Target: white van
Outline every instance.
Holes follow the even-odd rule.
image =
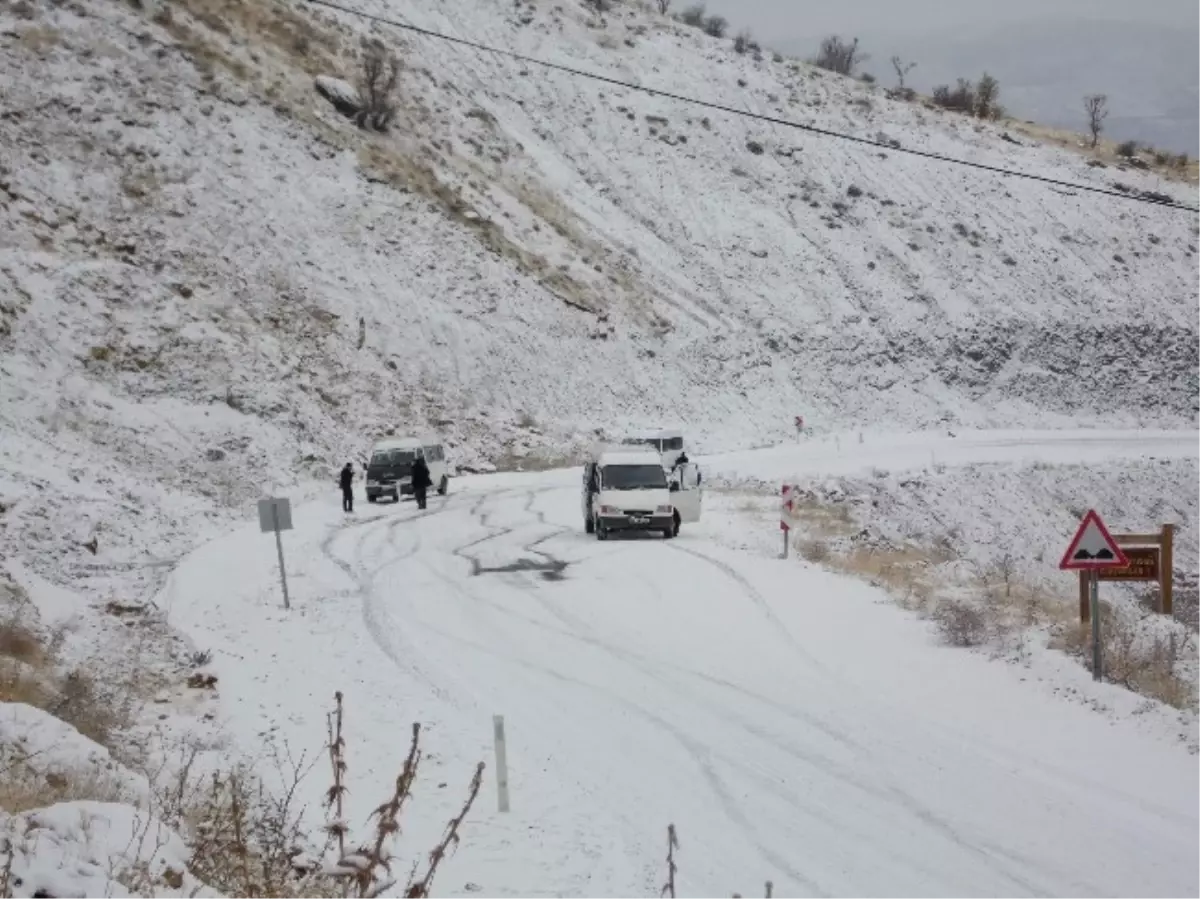
[[[604,541],[611,532],[636,530],[658,532],[671,539],[678,534],[682,523],[698,521],[700,514],[699,488],[684,492],[681,479],[676,487],[670,483],[659,454],[651,450],[639,450],[627,448],[599,450],[583,468],[582,509],[585,531]]]
[[[389,496],[397,502],[402,494],[412,494],[411,475],[412,462],[419,456],[425,459],[433,486],[440,495],[446,495],[449,476],[444,447],[436,438],[407,437],[382,440],[374,445],[367,470],[366,481],[366,490],[368,501],[373,503],[383,496]]]

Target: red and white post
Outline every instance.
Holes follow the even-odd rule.
[[[790,523],[793,505],[793,487],[789,485],[783,485],[781,491],[782,502],[781,509],[780,527],[783,534],[783,553],[782,558],[787,559],[789,550]]]

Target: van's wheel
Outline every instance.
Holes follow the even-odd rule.
[[[448,478],[444,475],[440,481],[437,490],[438,495],[445,496],[448,489]]]
[[[589,516],[585,521],[585,533],[590,535],[595,532],[595,524],[594,520]]]
[[[377,502],[378,497],[374,495],[367,495],[368,502],[373,504]]]
[[[594,529],[597,539],[603,541],[608,539],[608,529],[606,528],[597,521],[594,525]]]

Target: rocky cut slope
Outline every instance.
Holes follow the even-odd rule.
[[[0,9],[0,448],[8,532],[54,572],[103,524],[106,546],[139,546],[105,565],[137,566],[148,531],[166,543],[195,533],[196,516],[244,508],[265,487],[318,475],[383,431],[427,423],[446,433],[460,462],[585,440],[597,430],[676,420],[709,447],[760,442],[784,435],[798,412],[819,426],[1191,421],[1196,398],[1196,219],[1176,211],[1039,185],[789,130],[577,78],[295,2],[232,0],[19,0]],[[784,60],[758,59],[630,1],[601,14],[576,3],[411,2],[402,9],[362,0],[359,8],[636,82],[881,140],[1080,182],[1171,191],[1194,202],[1194,192],[1139,173],[1092,169],[1071,153],[1001,141],[1001,128],[889,100],[880,90]],[[313,89],[316,75],[356,79],[368,35],[401,59],[397,115],[386,135],[356,128]],[[102,579],[111,568],[88,562],[77,574]]]

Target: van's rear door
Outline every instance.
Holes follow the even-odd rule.
[[[671,496],[673,504],[679,513],[681,523],[694,523],[700,521],[702,508],[702,490],[699,485],[699,477],[697,465],[689,462],[678,467],[677,471],[680,487],[678,491],[672,491]]]

